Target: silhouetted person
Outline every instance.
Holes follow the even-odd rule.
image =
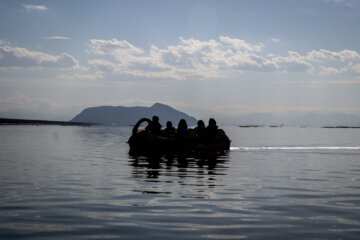
[[[159,122],[159,118],[158,116],[154,116],[153,115],[151,124],[150,128],[150,132],[154,133],[152,134],[160,135],[161,133],[161,124]]]
[[[177,130],[177,134],[178,136],[182,136],[185,135],[188,131],[188,126],[185,120],[183,119],[181,119],[178,124]]]
[[[203,137],[205,135],[206,127],[205,129],[205,124],[203,120],[199,120],[197,123],[197,127],[194,128],[196,129],[194,129],[196,133],[199,137]]]
[[[173,126],[172,122],[171,121],[167,121],[166,126],[166,127],[163,132],[163,135],[168,138],[174,137],[176,134],[176,130]]]
[[[218,127],[216,124],[216,121],[212,118],[210,118],[209,121],[209,123],[207,127],[206,128],[206,134],[208,138],[211,138],[217,133]]]

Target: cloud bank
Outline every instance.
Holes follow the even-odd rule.
[[[216,40],[200,41],[202,40],[180,38],[178,44],[160,48],[152,44],[149,50],[142,49],[125,40],[111,39],[112,40],[91,39],[88,44],[89,48],[88,52],[94,54],[97,58],[89,60],[89,64],[93,70],[102,76],[109,74],[121,74],[151,78],[171,78],[181,80],[191,78],[224,78],[247,72],[280,72],[287,73],[306,72],[312,74],[326,75],[357,71],[360,60],[360,54],[353,50],[333,51],[323,49],[310,51],[303,55],[295,51],[288,51],[288,54],[284,56],[273,54],[264,54],[263,51],[265,45],[261,43],[253,44],[240,39],[221,36]]]
[[[27,49],[18,47],[13,47],[6,45],[0,45],[0,69],[7,70],[12,68],[21,69],[42,69],[46,68],[59,69],[66,69],[77,68],[79,65],[79,61],[72,56],[66,53],[61,54],[56,56],[51,55],[41,52],[35,51],[31,51]]]
[[[192,79],[204,79],[215,78],[222,79],[238,77],[246,73],[280,73],[284,74],[301,73],[322,77],[344,74],[357,77],[360,71],[360,54],[353,50],[332,51],[327,49],[311,50],[304,54],[294,51],[288,51],[287,54],[280,55],[272,53],[265,53],[266,46],[261,43],[252,43],[236,38],[221,36],[216,40],[212,39],[203,41],[192,38],[188,39],[180,38],[178,43],[161,48],[151,44],[147,50],[137,46],[126,40],[112,39],[108,40],[98,39],[91,39],[87,44],[88,62],[80,68],[79,61],[69,53],[62,53],[58,55],[53,55],[42,52],[29,50],[25,48],[11,46],[8,42],[0,41],[0,70],[19,69],[47,69],[45,68],[64,70],[77,69],[80,70],[67,78],[75,79],[94,80],[109,77],[133,76],[142,78],[173,79],[181,80]],[[66,37],[54,36],[46,39],[67,39]],[[61,76],[69,75],[65,72]]]

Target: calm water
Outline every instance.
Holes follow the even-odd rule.
[[[129,156],[127,141],[131,128],[123,127],[4,126],[0,126],[0,239],[88,239],[93,238],[146,239],[359,239],[360,233],[360,129],[274,128],[243,129],[236,127],[225,127],[226,132],[233,141],[231,150],[221,156]]]

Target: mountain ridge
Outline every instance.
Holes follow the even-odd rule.
[[[172,121],[173,125],[177,125],[178,121],[181,119],[185,119],[189,125],[195,125],[197,121],[195,118],[183,112],[177,110],[167,105],[160,103],[155,103],[150,107],[136,106],[132,107],[118,106],[106,106],[90,107],[83,110],[69,122],[88,122],[100,124],[126,126],[135,124],[138,120],[144,117],[152,119],[152,116],[157,115],[160,119],[160,124],[165,125],[167,121]]]

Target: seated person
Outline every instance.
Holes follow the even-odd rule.
[[[197,123],[197,127],[194,128],[196,129],[194,129],[196,133],[199,137],[203,137],[205,134],[205,130],[206,130],[204,121],[203,120],[199,120]]]
[[[207,125],[205,132],[206,130],[206,134],[208,138],[212,138],[217,132],[218,130],[218,126],[216,125],[216,121],[212,118],[210,118],[209,121],[208,127]]]
[[[152,119],[152,121],[149,129],[151,133],[158,135],[162,134],[161,133],[161,124],[159,122],[159,117],[157,116],[153,116]]]
[[[177,136],[181,136],[185,135],[188,131],[188,126],[185,120],[183,119],[181,119],[178,124],[177,131]]]
[[[176,134],[176,130],[173,126],[171,121],[167,121],[166,126],[166,127],[163,132],[163,135],[168,138],[174,137]]]

